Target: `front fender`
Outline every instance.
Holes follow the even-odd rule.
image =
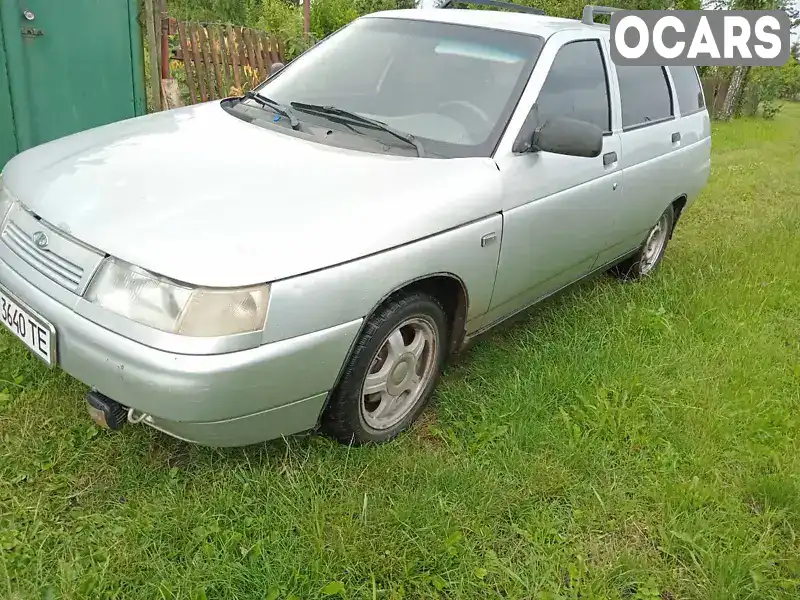
[[[467,330],[470,322],[481,316],[488,310],[494,285],[502,236],[502,215],[495,213],[459,227],[401,246],[327,269],[277,282],[272,286],[268,316],[263,341],[269,343],[324,329],[367,316],[388,295],[408,284],[425,277],[443,274],[454,276],[463,282],[469,299],[467,311]],[[482,243],[483,238],[494,233],[496,237],[491,243]]]

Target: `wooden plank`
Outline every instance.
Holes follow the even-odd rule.
[[[262,44],[264,52],[266,66],[268,71],[267,75],[269,75],[271,65],[276,61],[273,54],[272,48],[272,44],[270,35],[266,32],[261,32],[262,40]]]
[[[261,42],[264,47],[264,63],[267,67],[267,71],[264,75],[264,77],[269,77],[269,75],[272,71],[272,65],[275,61],[275,57],[272,56],[272,40],[269,35],[266,31],[261,34]]]
[[[255,31],[248,28],[244,31],[246,31],[248,43],[248,53],[252,58],[252,67],[256,74],[256,79],[260,78],[262,66],[261,65],[262,61],[259,60],[259,48],[258,39]]]
[[[231,57],[233,73],[234,83],[237,88],[241,90],[241,79],[239,69],[238,51],[234,29],[230,24],[227,27],[229,51]]]
[[[236,33],[238,41],[238,45],[240,58],[240,62],[242,69],[249,64],[249,58],[247,54],[246,42],[244,36],[243,32],[243,28],[236,27]]]
[[[216,88],[220,98],[227,96],[227,92],[225,90],[225,81],[222,73],[219,52],[219,48],[217,38],[217,28],[213,25],[208,25],[207,28],[208,34],[209,48],[214,67],[214,72],[216,76]]]
[[[150,88],[152,97],[153,111],[159,111],[162,109],[159,67],[157,50],[158,46],[156,39],[155,28],[153,0],[145,0],[145,18],[147,34],[149,72]]]
[[[226,97],[230,95],[230,89],[234,85],[230,67],[229,54],[227,49],[226,34],[225,26],[220,25],[218,28],[219,48],[221,63],[222,73],[226,83],[224,87],[225,95]]]
[[[218,98],[214,77],[213,64],[209,49],[208,38],[205,27],[201,25],[198,29],[198,33],[200,42],[200,48],[204,64],[204,70],[207,78],[206,80],[209,99],[214,99]]]
[[[154,11],[152,17],[153,24],[156,37],[155,53],[158,66],[159,64],[159,80],[160,78],[161,52],[161,28],[159,6],[159,0],[154,0],[153,5],[153,9]]]
[[[162,79],[161,84],[164,101],[166,109],[171,109],[183,106],[179,86],[176,79]]]
[[[200,99],[204,102],[208,100],[208,94],[206,88],[205,75],[199,48],[199,41],[198,24],[191,22],[193,23],[189,23],[189,33],[191,44],[191,48],[195,70],[196,79],[199,85],[200,93]]]
[[[268,77],[271,71],[271,65],[275,62],[271,48],[271,39],[270,35],[266,32],[262,32],[262,45],[264,54],[264,58],[266,69],[265,77]]]
[[[273,62],[282,62],[282,58],[280,54],[278,45],[276,37],[270,35],[270,49]]]
[[[273,58],[272,53],[270,49],[270,39],[269,35],[265,32],[260,32],[262,51],[266,68],[264,78],[268,77],[270,73],[271,69],[271,65],[276,61]]]
[[[194,79],[193,68],[191,64],[186,35],[186,28],[184,22],[180,21],[177,24],[178,37],[186,75],[186,80],[192,105],[197,102],[198,94],[196,90]]]
[[[159,37],[159,62],[162,80],[171,78],[170,67],[169,45],[168,22],[166,4],[166,0],[158,0],[157,11],[155,16],[156,20],[156,30]],[[165,52],[167,56],[162,56]],[[163,106],[167,106],[165,101]]]
[[[264,63],[260,40],[259,32],[255,30],[250,30],[249,32],[256,61],[258,76],[259,80],[263,79],[264,67]]]
[[[277,37],[273,36],[271,38],[271,47],[273,51],[275,60],[277,62],[283,63],[283,57],[280,50],[280,46]]]
[[[237,28],[237,33],[240,45],[240,58],[243,69],[243,75],[246,74],[245,67],[252,70],[248,45],[248,40],[246,34],[246,28],[244,27]]]
[[[238,54],[241,73],[242,89],[246,89],[249,78],[245,70],[245,67],[248,63],[247,55],[242,28],[235,26],[234,30],[237,41]]]
[[[255,79],[258,79],[258,65],[256,60],[252,38],[250,32],[248,28],[243,28],[243,34],[245,41],[246,50],[250,67],[255,74]],[[253,83],[252,81],[249,83]]]

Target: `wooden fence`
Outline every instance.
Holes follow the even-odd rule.
[[[167,15],[166,0],[145,0],[145,15],[146,46],[149,56],[148,96],[152,109],[157,111],[175,104],[163,95],[162,82],[168,81],[177,86],[176,92],[180,104],[191,104],[240,94],[254,87],[269,75],[272,64],[285,61],[284,43],[266,31],[227,24],[180,21]],[[162,61],[162,49],[165,45],[168,52],[167,61]],[[291,46],[296,52],[298,44],[295,40]]]
[[[185,72],[185,83],[188,89],[189,98],[192,103],[222,98],[242,92],[253,87],[268,76],[273,63],[284,61],[284,51],[282,43],[265,31],[232,25],[208,24],[193,22],[174,22],[178,46],[171,50],[171,61],[182,61]],[[174,29],[171,23],[170,32]]]

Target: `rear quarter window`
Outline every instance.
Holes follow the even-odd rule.
[[[702,90],[698,76],[695,68],[691,66],[678,66],[669,68],[672,78],[678,102],[680,113],[684,115],[690,114],[696,112],[705,108]]]

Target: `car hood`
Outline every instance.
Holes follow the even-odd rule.
[[[188,283],[222,288],[272,281],[328,267],[397,246],[464,224],[500,210],[500,181],[496,165],[490,158],[424,159],[384,155],[337,148],[249,124],[230,115],[214,102],[119,122],[56,140],[26,151],[10,161],[4,171],[5,183],[13,195],[45,221],[87,244],[143,268]]]

